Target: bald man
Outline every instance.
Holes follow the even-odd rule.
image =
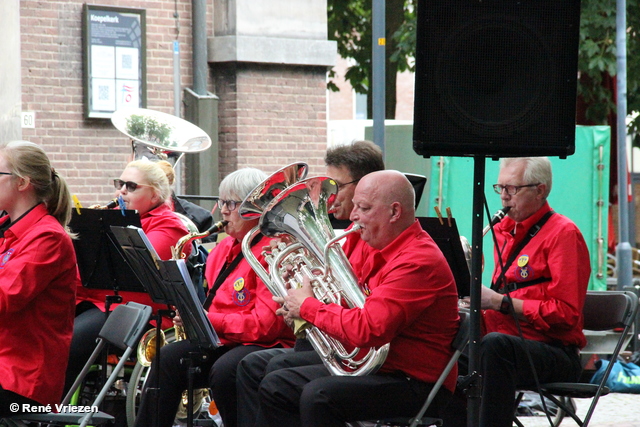
[[[366,376],[331,376],[323,364],[282,369],[269,373],[262,381],[260,388],[261,419],[258,425],[281,426],[344,426],[345,422],[400,416],[413,416],[418,412],[451,355],[451,342],[458,328],[457,295],[453,276],[445,259],[435,243],[415,218],[413,187],[404,175],[396,171],[379,171],[363,176],[355,189],[350,219],[362,226],[361,238],[371,247],[367,260],[354,270],[366,299],[363,307],[348,309],[336,304],[325,304],[315,298],[307,280],[301,288],[290,290],[286,298],[276,300],[287,305],[277,312],[288,320],[304,319],[348,347],[369,348],[391,343],[388,356],[377,373]],[[429,416],[439,416],[455,387],[457,371],[453,370],[431,406]]]

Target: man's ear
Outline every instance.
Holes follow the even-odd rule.
[[[390,221],[391,223],[395,222],[399,220],[402,214],[402,205],[398,202],[393,202],[390,206],[390,210],[391,214]]]

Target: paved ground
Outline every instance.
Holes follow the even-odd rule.
[[[601,397],[597,405],[589,425],[593,427],[640,427],[640,394],[611,393],[611,394]],[[549,427],[546,417],[540,417],[521,417],[520,420],[526,427]],[[586,412],[590,403],[590,399],[577,399],[578,415],[583,416]],[[566,418],[561,422],[561,427],[573,427],[578,425],[571,418]]]

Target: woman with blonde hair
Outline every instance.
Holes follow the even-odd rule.
[[[61,401],[64,376],[72,335],[76,289],[80,284],[75,254],[71,238],[66,229],[71,215],[70,193],[64,179],[53,168],[45,152],[36,144],[25,141],[14,141],[0,145],[0,209],[7,213],[0,220],[0,417],[23,412],[25,405],[53,405]]]
[[[147,160],[135,160],[128,164],[119,178],[114,180],[115,196],[124,204],[124,208],[138,211],[140,215],[141,227],[160,258],[164,260],[172,259],[171,246],[175,246],[179,239],[189,233],[181,220],[176,216],[167,202],[171,195],[171,188],[164,170],[155,163]],[[70,387],[90,356],[96,337],[105,321],[105,300],[108,295],[113,295],[112,291],[79,287],[77,295],[76,315],[68,369],[66,379],[65,392]],[[123,303],[130,301],[152,306],[154,310],[167,308],[152,302],[149,294],[141,292],[119,291]],[[171,327],[173,322],[164,318],[163,327]],[[190,246],[184,249],[189,254]]]

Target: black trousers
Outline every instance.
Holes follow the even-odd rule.
[[[153,393],[149,388],[156,388],[158,383],[154,363],[150,368],[150,373],[146,383],[135,424],[140,427],[172,427],[173,423],[183,391],[188,388],[188,363],[181,363],[189,358],[190,353],[198,354],[202,353],[198,346],[186,341],[170,343],[160,349],[160,362],[159,389],[157,393],[158,409]],[[194,388],[211,388],[213,398],[219,410],[225,426],[232,427],[236,426],[237,413],[236,380],[237,363],[250,353],[265,348],[254,345],[240,345],[235,347],[229,347],[223,346],[207,352],[206,360],[198,363],[202,373],[193,376]]]
[[[23,410],[23,405],[37,406],[42,404],[18,394],[4,389],[0,385],[0,419],[4,417],[8,417],[12,415],[21,414],[27,412]]]
[[[481,404],[479,426],[484,427],[512,427],[514,418],[516,394],[518,390],[536,390],[536,384],[529,360],[530,355],[540,384],[551,382],[578,382],[582,369],[579,354],[575,347],[555,346],[532,340],[524,340],[519,337],[500,333],[489,333],[482,339],[480,346],[480,364],[479,369],[483,379],[482,384]],[[456,392],[450,413],[456,415],[455,420],[450,417],[451,422],[444,426],[467,427],[466,398]],[[467,358],[461,357],[459,365],[461,375],[468,373]]]
[[[403,416],[416,416],[434,385],[407,378],[402,375],[389,375],[379,374],[353,377],[343,376],[332,376],[324,366],[316,364],[307,366],[277,370],[265,376],[261,383],[260,394],[261,413],[265,421],[258,420],[259,425],[266,426],[344,427],[345,422],[372,420],[388,417]],[[439,391],[426,416],[439,417],[439,409],[446,405],[452,394],[444,388]]]
[[[312,350],[294,352],[294,349],[275,348],[253,352],[242,359],[238,365],[236,380],[238,399],[238,427],[251,427],[260,426],[257,421],[262,419],[259,401],[259,387],[264,376],[274,371],[285,368],[318,364],[323,364],[317,353]]]

